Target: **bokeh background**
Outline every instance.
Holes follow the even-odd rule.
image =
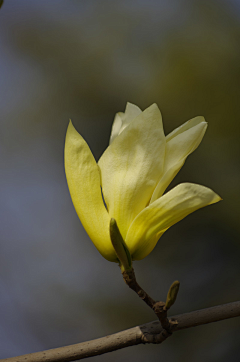
[[[201,146],[191,155],[171,186],[187,181],[207,185],[222,196],[222,202],[198,211],[174,226],[164,234],[154,251],[143,261],[135,262],[135,269],[140,284],[156,299],[164,299],[170,284],[177,279],[182,283],[178,299],[170,313],[176,314],[239,300],[240,256],[240,228],[239,215],[240,193],[240,141],[240,2],[229,0],[161,0],[91,0],[85,1],[41,0],[5,0],[0,12],[0,171],[0,224],[0,358],[4,358],[75,343],[106,335],[156,319],[153,314],[124,283],[118,267],[102,258],[89,239],[76,214],[69,195],[63,167],[63,147],[69,117],[87,141],[97,160],[107,146],[113,118],[116,111],[124,111],[127,100],[144,109],[156,101],[162,112],[166,134],[184,122],[198,115],[203,115],[210,125]],[[94,358],[99,361],[190,361],[239,361],[239,344],[240,322],[238,318],[179,332],[162,345],[136,346]]]

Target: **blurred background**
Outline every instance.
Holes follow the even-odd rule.
[[[80,342],[96,338],[154,320],[155,316],[124,283],[118,266],[105,260],[90,241],[75,212],[69,194],[63,167],[63,152],[66,129],[70,118],[89,144],[97,160],[108,145],[112,121],[116,112],[124,110],[127,101],[137,104],[142,110],[156,102],[161,110],[166,134],[193,117],[203,115],[210,126],[200,147],[191,155],[171,186],[187,181],[208,186],[221,195],[224,201],[196,212],[174,226],[163,235],[154,251],[146,259],[134,263],[138,281],[154,299],[164,299],[171,283],[177,279],[181,282],[180,293],[170,314],[176,314],[239,300],[240,256],[239,234],[240,172],[239,158],[240,150],[240,2],[236,0],[177,0],[173,1],[139,0],[38,1],[26,0],[5,0],[0,12],[0,171],[0,224],[0,358],[4,358]],[[237,361],[240,353],[239,340],[240,322],[238,318],[179,332],[162,345],[149,345],[132,347],[98,357],[93,361],[163,361],[168,362]]]

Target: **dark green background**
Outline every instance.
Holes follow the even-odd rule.
[[[124,110],[127,101],[134,103],[143,109],[156,102],[161,110],[166,134],[189,119],[202,114],[210,125],[200,147],[191,155],[171,186],[187,181],[209,186],[222,197],[223,201],[192,214],[164,234],[154,251],[145,260],[133,263],[139,282],[155,299],[164,299],[170,284],[176,279],[180,280],[181,286],[178,299],[170,313],[177,314],[232,301],[239,300],[240,252],[239,190],[240,178],[240,122],[240,1],[195,0],[163,1],[143,0],[139,1],[59,0],[29,1],[5,0],[0,12],[0,156],[0,223],[0,358],[71,344],[95,338],[153,320],[155,316],[124,283],[117,265],[110,263],[101,257],[87,236],[73,208],[66,183],[63,165],[63,151],[65,134],[69,117],[87,141],[97,160],[107,146],[114,114]],[[177,333],[161,346],[152,345],[132,347],[95,358],[99,361],[117,361],[213,362],[238,361],[240,324],[238,318]]]

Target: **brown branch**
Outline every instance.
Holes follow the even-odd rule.
[[[137,293],[140,298],[151,308],[159,320],[163,329],[162,336],[159,336],[161,342],[171,335],[174,329],[176,329],[177,321],[169,320],[167,317],[167,312],[170,307],[167,307],[166,303],[161,301],[156,301],[151,298],[143,289],[137,282],[134,270],[132,267],[130,270],[125,270],[122,272],[123,278],[125,282],[133,291]],[[172,300],[170,304],[172,305],[175,301],[177,294],[179,286],[179,282],[177,281],[172,284],[169,290],[168,295],[168,299],[172,293],[170,293],[172,286],[176,291],[174,300]]]
[[[81,359],[106,353],[130,346],[147,343],[160,343],[163,341],[158,338],[162,335],[163,330],[159,321],[155,321],[139,326],[111,335],[90,341],[40,352],[0,360],[0,362],[60,362],[75,361]],[[240,316],[240,301],[204,309],[171,317],[174,320],[178,319],[178,324],[173,332],[183,329],[236,317]]]
[[[136,279],[135,273],[133,268],[129,271],[124,271],[122,272],[123,278],[125,282],[133,291],[137,293],[140,298],[151,308],[153,309],[155,303],[156,303],[140,286],[137,282]]]

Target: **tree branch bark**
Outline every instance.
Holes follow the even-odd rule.
[[[172,284],[168,292],[167,301],[168,299],[168,305],[164,302],[160,301],[156,301],[150,297],[146,291],[139,285],[136,279],[135,273],[133,267],[129,270],[125,270],[122,272],[123,278],[126,284],[146,303],[153,311],[158,318],[161,324],[163,330],[156,338],[156,343],[161,343],[167,338],[171,336],[173,331],[176,327],[178,322],[176,320],[168,319],[167,312],[171,305],[173,305],[176,299],[179,288],[180,282],[176,281]]]
[[[149,323],[139,326],[114,334],[90,341],[40,352],[0,360],[0,362],[65,362],[74,361],[106,353],[130,346],[148,343],[161,343],[163,340],[158,340],[157,336],[164,332],[159,321],[154,321]],[[226,304],[200,310],[171,317],[172,320],[177,320],[178,324],[173,332],[205,324],[219,321],[240,316],[240,301],[236,302]]]

